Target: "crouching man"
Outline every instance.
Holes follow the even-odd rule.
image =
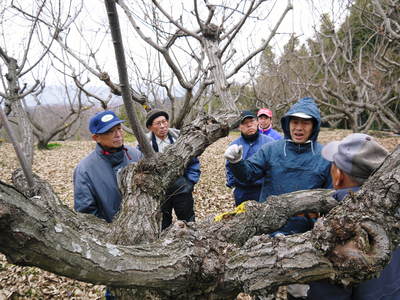
[[[326,159],[332,162],[331,171],[332,179],[335,190],[334,196],[338,201],[342,201],[350,192],[357,192],[370,175],[380,166],[388,155],[387,150],[377,143],[374,138],[368,135],[359,133],[355,133],[348,136],[341,141],[328,143],[322,150],[322,156]],[[391,260],[378,277],[361,283],[357,286],[351,288],[347,288],[329,283],[328,281],[320,281],[311,283],[308,293],[307,299],[312,300],[322,299],[331,300],[393,300],[400,299],[400,250],[398,247],[392,254]]]

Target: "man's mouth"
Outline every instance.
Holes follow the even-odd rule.
[[[302,139],[304,136],[304,134],[300,133],[295,133],[294,136],[296,139]]]

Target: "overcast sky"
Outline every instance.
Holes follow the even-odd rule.
[[[280,32],[285,32],[289,33],[293,32],[300,37],[303,42],[308,38],[313,36],[314,32],[314,27],[318,29],[320,21],[320,17],[323,13],[327,13],[331,15],[333,20],[338,24],[342,22],[347,12],[344,3],[347,1],[335,0],[293,0],[293,10],[290,12],[280,28]],[[287,35],[279,35],[274,39],[275,41],[274,49],[279,53],[287,40]],[[277,1],[280,5],[284,5],[285,1]]]
[[[336,22],[342,21],[346,11],[343,4],[344,0],[292,0],[294,9],[290,11],[284,20],[271,44],[278,57],[290,36],[294,32],[303,42],[309,37],[313,36],[314,28],[319,28],[319,21],[321,13],[329,13]],[[92,0],[84,2],[83,14],[86,14],[80,26],[85,29],[84,41],[79,35],[72,36],[68,39],[69,47],[81,52],[87,51],[88,45],[95,45],[99,41],[95,39],[102,34],[95,34],[102,31],[108,23],[103,0]],[[267,19],[262,22],[258,22],[246,29],[247,31],[240,37],[242,40],[235,44],[235,48],[244,55],[261,44],[261,40],[266,38],[280,16],[288,1],[282,0],[271,0],[266,3],[266,7],[274,8],[273,12],[269,14]],[[12,26],[2,26],[2,35],[3,39],[0,41],[9,52],[18,57],[21,53],[21,49],[20,44],[27,38],[22,35],[27,32],[28,27],[23,27],[21,23],[11,15],[1,20],[3,25],[7,22]],[[144,51],[146,45],[136,35],[132,35],[124,40],[126,51],[130,48],[138,64],[142,62],[148,62],[147,52]],[[114,51],[109,43],[103,50],[99,58],[99,63],[107,69],[116,80],[116,73]],[[127,20],[123,18],[123,14],[121,11],[120,15],[121,27],[126,29],[122,29],[131,33],[134,31],[130,25],[125,27]],[[167,7],[166,2],[171,1],[171,11],[174,12],[174,5],[180,5],[180,1],[176,0],[164,0],[160,2]],[[14,0],[25,5],[29,1],[23,0]],[[223,3],[223,0],[208,1],[217,4]],[[184,0],[185,5],[192,3],[192,1]],[[54,77],[49,75],[49,85]],[[255,59],[252,63],[257,64],[259,59]],[[67,5],[68,1],[63,1],[64,5]],[[38,69],[37,74],[44,71]],[[3,5],[10,0],[1,2]],[[234,2],[234,0],[224,0]],[[143,69],[150,67],[144,66]]]

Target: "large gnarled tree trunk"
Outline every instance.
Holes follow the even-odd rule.
[[[277,197],[270,197],[267,203],[246,202],[246,212],[232,216],[220,222],[214,222],[211,218],[202,222],[188,224],[179,221],[165,231],[160,231],[160,202],[169,183],[179,175],[192,157],[199,155],[209,144],[227,133],[227,126],[218,124],[213,118],[203,117],[184,129],[182,137],[165,153],[129,166],[123,171],[121,183],[124,197],[122,210],[113,224],[109,224],[90,215],[76,213],[61,204],[47,183],[35,178],[35,189],[29,191],[30,198],[26,196],[26,184],[20,172],[14,175],[15,188],[0,182],[0,250],[13,264],[36,266],[55,273],[84,281],[113,287],[114,292],[124,298],[142,299],[145,295],[153,298],[174,299],[200,299],[212,296],[214,300],[231,298],[241,291],[254,295],[267,295],[280,285],[296,282],[306,282],[331,277],[337,282],[352,283],[369,277],[383,268],[400,237],[398,226],[400,193],[400,147],[398,147],[360,191],[338,205],[327,190],[301,191]],[[305,210],[316,210],[328,214],[318,221],[314,229],[307,233],[279,238],[270,238],[266,233],[274,231],[285,223],[287,217]],[[350,254],[343,250],[342,245],[350,242],[356,245]]]

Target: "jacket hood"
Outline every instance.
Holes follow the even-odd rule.
[[[313,130],[310,139],[315,142],[317,140],[320,129],[321,121],[320,111],[313,98],[309,97],[306,97],[301,99],[293,105],[289,110],[281,119],[281,125],[284,133],[285,139],[291,139],[289,126],[290,116],[295,113],[304,113],[311,116],[313,120],[314,124]]]

